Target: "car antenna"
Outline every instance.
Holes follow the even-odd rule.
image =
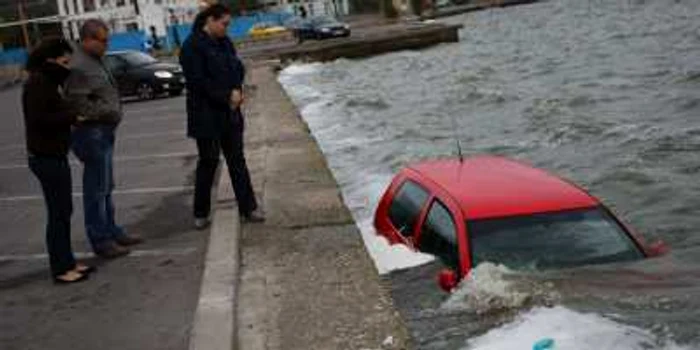
[[[454,135],[453,136],[455,139],[460,163],[463,163],[464,158],[463,155],[461,144],[458,132],[458,124],[456,120],[453,115],[450,114],[450,118],[452,122]]]

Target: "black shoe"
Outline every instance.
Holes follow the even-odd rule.
[[[244,222],[253,223],[260,223],[265,222],[266,219],[263,213],[259,210],[254,211],[247,214],[243,214],[243,216]]]
[[[211,223],[210,219],[208,218],[195,218],[194,225],[196,230],[203,230],[209,227]]]

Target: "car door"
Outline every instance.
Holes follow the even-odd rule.
[[[135,89],[135,84],[132,80],[129,74],[128,67],[128,63],[123,59],[116,55],[109,55],[105,57],[105,63],[107,67],[110,71],[116,82],[121,95],[128,95],[133,93]]]
[[[425,213],[421,219],[420,228],[416,235],[416,246],[419,251],[433,255],[447,268],[453,271],[459,276],[464,276],[469,269],[467,255],[466,238],[460,233],[464,232],[464,225],[461,224],[461,213],[457,207],[452,205],[451,201],[447,200],[443,197],[436,196],[431,198],[429,205]]]
[[[315,36],[315,32],[314,25],[309,21],[304,21],[300,24],[299,29],[299,33],[301,38],[304,39],[313,39]]]
[[[409,246],[414,247],[414,234],[417,232],[416,225],[419,221],[430,196],[428,190],[416,181],[410,178],[405,178],[398,189],[392,199],[388,209],[388,219],[391,224],[394,237],[398,240]]]

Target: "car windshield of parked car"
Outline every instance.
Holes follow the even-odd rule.
[[[289,20],[284,23],[284,26],[288,28],[296,28],[300,27],[308,21],[306,21],[300,18],[299,18],[296,17]]]
[[[473,267],[485,261],[501,264],[514,269],[541,269],[570,267],[591,264],[635,260],[644,256],[623,228],[602,207],[584,210],[539,214],[507,218],[478,220],[467,223],[472,255]]]
[[[328,17],[317,17],[312,20],[313,25],[317,27],[335,26],[339,26],[340,24],[338,21],[332,18]]]
[[[157,62],[157,60],[151,56],[140,52],[129,52],[120,55],[120,57],[127,61],[130,65],[135,66],[140,66],[152,64]]]

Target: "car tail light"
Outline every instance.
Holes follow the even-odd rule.
[[[449,269],[443,269],[438,275],[438,283],[441,289],[449,293],[457,287],[458,283],[458,279],[457,274],[453,271]]]

